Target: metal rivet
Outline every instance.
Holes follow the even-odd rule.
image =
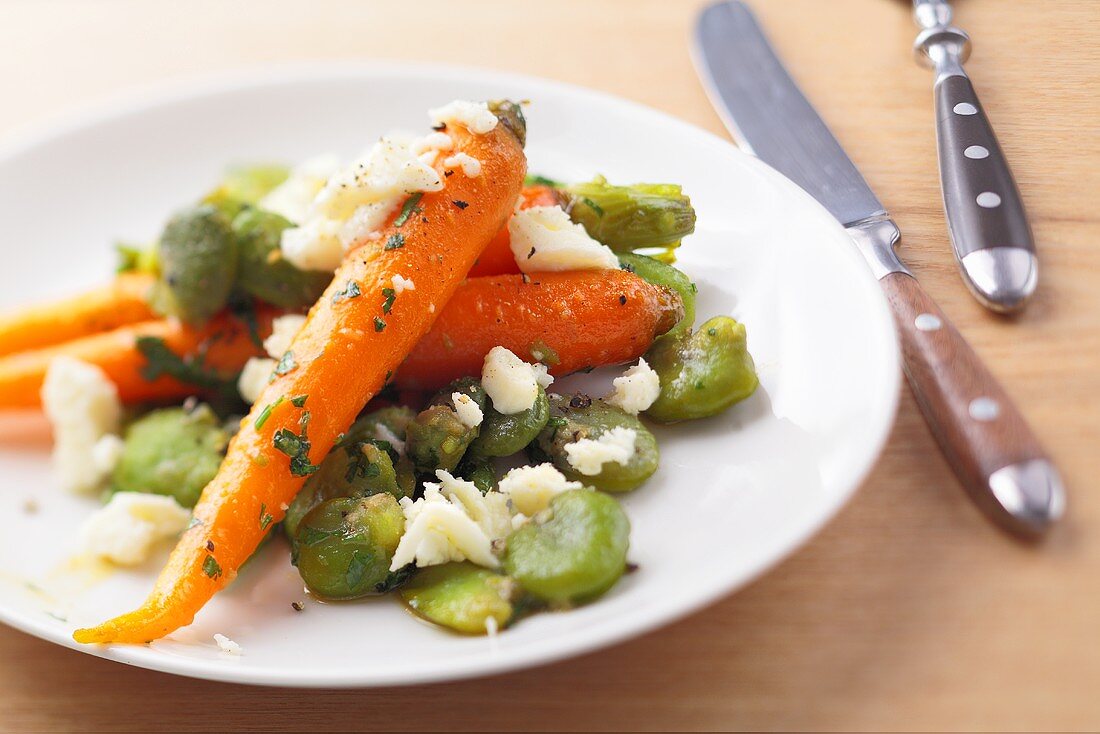
[[[953,111],[957,114],[967,116],[977,114],[977,109],[972,103],[962,102],[954,105]]]
[[[988,149],[979,145],[973,145],[968,147],[964,151],[964,155],[968,158],[978,160],[986,158],[991,154]]]
[[[995,400],[989,397],[982,396],[974,399],[969,403],[968,410],[971,417],[975,420],[983,422],[988,422],[997,418],[999,414],[1000,408],[999,403]]]
[[[981,192],[976,198],[976,203],[983,208],[995,208],[999,206],[1002,201],[1000,196],[993,192]]]
[[[933,314],[927,313],[920,313],[914,320],[914,324],[917,329],[925,332],[939,330],[942,326],[942,320]]]

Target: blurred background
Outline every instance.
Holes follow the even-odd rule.
[[[991,317],[964,292],[947,244],[937,179],[929,73],[913,64],[909,48],[915,33],[907,3],[893,0],[756,0],[753,5],[790,69],[908,236],[902,254],[1007,387],[1062,465],[1071,493],[1070,515],[1062,529],[1038,550],[1009,543],[980,518],[956,486],[906,391],[887,452],[857,498],[822,534],[766,578],[701,614],[651,635],[581,659],[484,681],[370,692],[263,690],[189,680],[109,664],[0,627],[0,730],[187,729],[344,727],[490,729],[498,728],[1014,729],[1094,729],[1100,725],[1100,501],[1092,490],[1100,468],[1098,356],[1100,352],[1100,223],[1094,198],[1100,190],[1100,0],[958,0],[957,18],[975,37],[975,53],[968,64],[1023,192],[1046,266],[1043,287],[1029,310],[1013,323]],[[318,60],[400,59],[457,63],[539,75],[607,91],[666,111],[725,137],[687,56],[690,30],[702,2],[696,0],[408,1],[360,0],[0,0],[0,135],[7,135],[170,82],[259,66]]]

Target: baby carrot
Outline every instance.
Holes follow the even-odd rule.
[[[15,312],[0,315],[0,355],[57,344],[98,332],[106,331],[125,324],[156,318],[145,297],[153,282],[152,276],[138,273],[126,273],[118,276],[111,284],[52,303],[22,308]]]
[[[501,124],[479,136],[456,124],[447,128],[457,150],[481,161],[481,175],[473,177],[452,169],[443,191],[425,194],[419,201],[420,212],[382,229],[382,239],[349,251],[330,286],[312,310],[269,383],[231,443],[217,476],[208,484],[194,510],[195,523],[183,534],[145,603],[136,610],[89,629],[76,630],[73,637],[81,643],[142,642],[157,639],[190,622],[210,598],[231,581],[274,522],[278,522],[308,476],[371,397],[379,391],[414,345],[428,330],[490,239],[503,225],[521,189],[526,166],[518,108],[504,104]],[[394,275],[415,279],[416,288],[391,299],[387,293]]]
[[[592,367],[621,363],[637,359],[651,346],[654,338],[677,324],[684,310],[678,295],[667,289],[653,285],[632,273],[619,270],[590,270],[472,278],[456,293],[431,331],[416,345],[399,370],[394,382],[403,389],[435,389],[458,377],[480,374],[485,355],[496,345],[505,346],[523,359],[548,363],[552,374],[561,375]]]

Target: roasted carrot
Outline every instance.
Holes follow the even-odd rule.
[[[500,229],[478,259],[470,273],[470,277],[515,273],[520,272],[511,248],[508,228],[505,226]],[[525,209],[537,206],[557,206],[561,201],[555,190],[548,186],[526,186],[520,194],[519,209]]]
[[[82,337],[62,344],[0,357],[0,409],[32,408],[40,406],[40,390],[50,363],[55,357],[68,356],[99,366],[115,384],[124,404],[183,397],[206,392],[218,381],[229,384],[248,358],[264,354],[259,339],[270,333],[272,317],[279,312],[260,309],[255,325],[250,325],[227,312],[202,327],[187,326],[175,320],[163,319],[130,324],[107,332]],[[197,377],[197,381],[182,381],[169,375],[138,346],[155,346],[158,340],[173,354],[190,363],[189,371]]]
[[[181,538],[149,597],[140,608],[90,629],[76,630],[73,638],[82,643],[141,642],[157,639],[191,622],[199,609],[232,579],[274,522],[278,522],[306,479],[363,407],[382,387],[416,343],[426,333],[490,239],[502,227],[520,191],[526,167],[518,109],[508,104],[501,114],[502,123],[483,135],[474,135],[458,124],[447,128],[457,150],[481,161],[481,175],[473,177],[452,169],[441,192],[427,193],[419,200],[420,213],[383,228],[381,241],[371,241],[347,253],[330,287],[314,306],[269,383],[232,441],[217,476],[207,486],[194,510],[195,523]],[[381,290],[390,288],[394,274],[414,279],[417,288],[390,299]]]
[[[15,312],[0,315],[0,355],[57,344],[88,335],[109,330],[125,324],[157,318],[144,298],[154,279],[144,273],[121,274],[110,284],[57,302],[22,308]]]
[[[597,270],[472,278],[456,293],[431,331],[420,341],[403,363],[394,382],[401,388],[434,389],[457,377],[480,374],[485,355],[496,345],[505,346],[523,359],[549,363],[551,373],[559,376],[587,368],[631,361],[644,354],[654,339],[677,323],[684,311],[679,298],[671,291],[651,284],[629,272],[617,270]]]

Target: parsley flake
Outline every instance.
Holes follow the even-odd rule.
[[[333,295],[332,299],[334,303],[344,299],[351,299],[360,296],[362,292],[357,282],[353,280],[349,280],[343,290],[339,291]]]
[[[393,221],[394,226],[399,228],[403,226],[412,214],[422,212],[422,208],[416,206],[422,197],[422,192],[418,192],[411,195],[404,203],[398,217]]]
[[[308,394],[303,394],[291,398],[291,403],[296,407],[300,408],[304,406],[308,397]]]
[[[382,291],[384,298],[382,306],[383,313],[388,314],[391,312],[393,304],[396,298],[396,291],[392,288],[383,288]]]
[[[382,332],[386,327],[386,322],[382,319],[376,316],[373,320],[376,333],[377,332]]]
[[[284,375],[292,371],[298,367],[292,351],[288,350],[283,355],[274,369],[274,375]]]
[[[259,516],[259,526],[262,531],[266,531],[269,526],[273,521],[273,516],[266,511],[266,504],[261,503],[261,506]]]
[[[203,572],[210,578],[215,580],[221,577],[223,572],[221,567],[214,557],[211,555],[207,555],[204,560],[202,567]]]
[[[405,245],[405,237],[400,233],[393,233],[386,241],[384,247],[386,251],[398,249]]]
[[[284,398],[281,396],[274,401],[263,408],[263,409],[254,422],[254,426],[257,430],[261,429],[270,417],[274,409],[283,402]]]
[[[319,467],[310,462],[309,455],[311,444],[307,436],[307,428],[310,418],[310,414],[307,410],[302,416],[299,423],[302,429],[301,434],[296,434],[286,428],[279,429],[274,435],[272,440],[274,448],[290,458],[290,471],[293,476],[306,476],[315,472]]]

